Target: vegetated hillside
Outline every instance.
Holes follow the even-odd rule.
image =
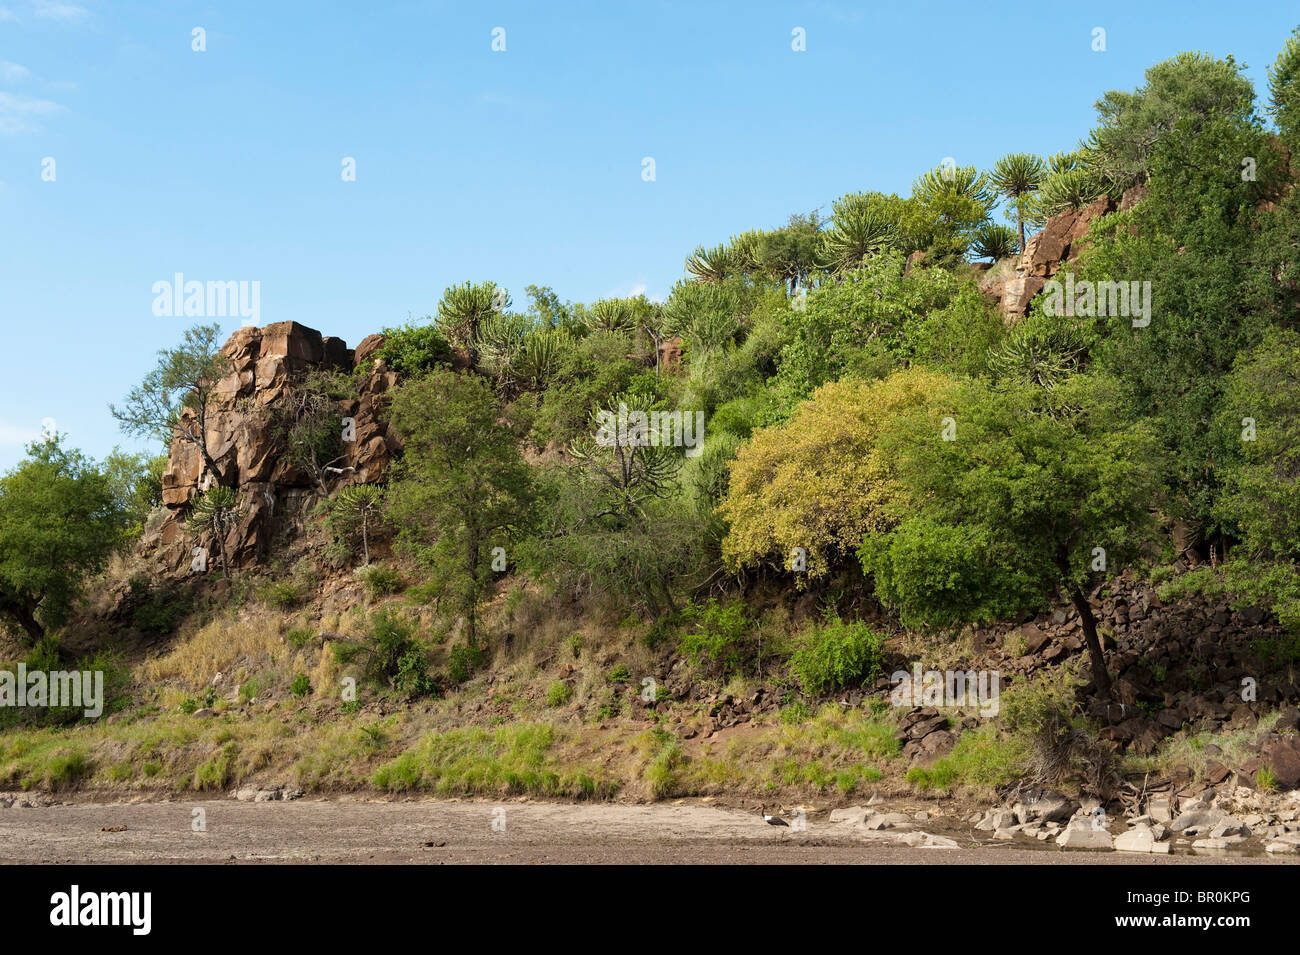
[[[1296,514],[1298,206],[1290,158],[1298,136],[1300,41],[1291,37],[1273,69],[1263,114],[1237,63],[1189,53],[1153,66],[1138,91],[1104,95],[1095,127],[1067,154],[1010,153],[986,171],[949,165],[921,174],[907,197],[860,191],[784,225],[695,250],[666,303],[634,298],[574,304],[532,285],[522,308],[492,282],[448,287],[432,317],[371,336],[353,348],[293,322],[242,330],[221,345],[216,327],[195,327],[114,410],[128,433],[157,435],[170,449],[165,463],[118,456],[96,465],[50,439],[0,486],[0,605],[31,664],[98,654],[116,698],[106,720],[1,711],[0,778],[19,787],[225,790],[237,786],[651,798],[688,795],[844,799],[871,792],[1002,795],[1033,785],[1073,789],[1138,814],[1154,794],[1269,793],[1300,787],[1296,667],[1300,660],[1300,515]],[[975,679],[979,699],[904,693],[895,673],[917,667]],[[32,514],[53,538],[49,549],[32,546]]]

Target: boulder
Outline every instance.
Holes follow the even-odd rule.
[[[1110,850],[1114,848],[1112,835],[1106,829],[1093,826],[1089,820],[1081,819],[1075,821],[1057,836],[1056,844],[1064,848]]]
[[[1012,808],[1019,823],[1024,824],[1028,823],[1065,822],[1073,815],[1079,804],[1058,791],[1048,789],[1029,792]]]
[[[1120,851],[1150,853],[1169,853],[1173,844],[1169,841],[1159,841],[1155,832],[1149,825],[1138,825],[1113,838],[1113,846],[1115,850]]]

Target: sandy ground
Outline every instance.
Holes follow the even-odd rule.
[[[916,848],[868,843],[848,825],[812,818],[803,832],[769,826],[751,813],[699,805],[631,805],[417,801],[311,800],[248,803],[231,800],[68,805],[0,810],[0,863],[208,863],[212,864],[337,863],[675,864],[694,863],[746,864],[959,863],[1000,864],[1294,864],[1294,860],[1215,855],[1153,855],[1067,851],[1046,845],[978,843],[974,832],[929,827],[958,841],[960,848]],[[194,831],[195,809],[201,810],[207,831]]]

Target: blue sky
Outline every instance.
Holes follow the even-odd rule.
[[[260,282],[261,324],[292,319],[348,341],[433,310],[444,286],[466,280],[496,280],[522,304],[526,284],[551,285],[562,298],[587,301],[613,294],[667,295],[691,249],[751,227],[772,227],[856,189],[907,192],[914,176],[948,157],[984,168],[1005,151],[1069,149],[1091,124],[1093,102],[1105,89],[1135,87],[1148,65],[1187,48],[1237,56],[1262,91],[1267,67],[1300,17],[1296,4],[1198,2],[1051,4],[744,2],[529,3],[103,2],[99,0],[0,0],[0,470],[14,465],[47,417],[77,446],[97,457],[126,441],[107,412],[195,319],[154,316],[152,284],[181,272],[188,280]],[[340,179],[343,157],[356,159],[356,182]],[[1106,51],[1092,51],[1094,27],[1106,29]],[[493,28],[505,28],[505,52],[492,51]],[[642,179],[642,158],[655,159],[655,182]],[[795,27],[806,31],[806,51],[791,50]],[[55,181],[42,181],[43,158],[54,158]],[[192,50],[195,27],[205,30],[206,52]]]

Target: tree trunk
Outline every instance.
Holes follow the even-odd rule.
[[[35,618],[36,603],[26,599],[14,599],[5,602],[2,610],[6,612],[18,623],[31,639],[32,646],[45,637],[45,630]]]
[[[1019,248],[1020,254],[1024,253],[1026,244],[1025,227],[1024,223],[1023,212],[1018,209],[1019,231],[1019,240],[1020,244]]]
[[[214,519],[214,535],[216,536],[222,561],[223,576],[227,580],[231,579],[229,564],[223,530],[221,523]]]
[[[1077,584],[1071,582],[1066,586],[1071,601],[1079,615],[1092,666],[1093,686],[1097,693],[1104,697],[1109,697],[1111,690],[1111,683],[1106,667],[1103,649],[1097,633],[1096,622],[1089,601]]]
[[[366,567],[369,563],[368,546],[367,521],[366,514],[363,512],[362,516],[363,522],[363,543],[364,563]]]

